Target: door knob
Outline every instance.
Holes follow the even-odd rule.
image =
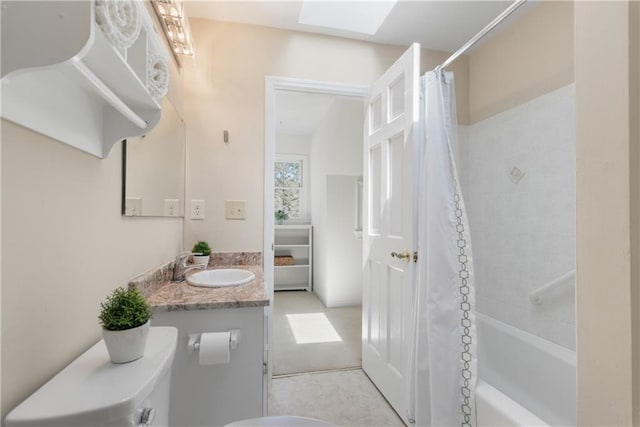
[[[400,253],[396,252],[391,252],[391,257],[395,257],[396,258],[401,259],[406,263],[408,263],[410,261],[411,257],[411,255],[409,251],[407,250],[404,251]]]

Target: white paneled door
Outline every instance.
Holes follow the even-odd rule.
[[[419,110],[419,81],[420,47],[415,43],[403,55],[372,87],[368,100],[364,136],[364,261],[363,332],[362,366],[365,371],[397,412],[407,421],[409,338],[413,289],[415,243],[413,233],[413,213],[415,206],[413,170],[416,158]]]

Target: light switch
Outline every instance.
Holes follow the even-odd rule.
[[[167,216],[177,216],[178,214],[178,205],[179,203],[178,199],[164,199],[164,215]]]
[[[196,219],[200,220],[205,218],[205,201],[203,200],[191,200],[191,219]]]
[[[227,200],[225,206],[225,215],[226,219],[239,220],[244,220],[246,217],[245,207],[246,205],[246,201],[233,201]]]

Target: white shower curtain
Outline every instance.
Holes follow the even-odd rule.
[[[419,181],[419,196],[417,234],[419,256],[417,270],[413,330],[414,344],[410,364],[414,372],[409,401],[410,416],[418,426],[475,426],[475,388],[477,375],[474,282],[468,221],[460,188],[452,146],[457,145],[457,128],[453,72],[429,72],[423,79]]]

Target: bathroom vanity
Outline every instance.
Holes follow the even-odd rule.
[[[233,268],[245,269],[253,272],[256,276],[254,280],[244,285],[220,288],[205,288],[191,286],[185,282],[179,283],[168,282],[143,290],[154,309],[152,326],[175,326],[178,330],[178,345],[173,369],[170,412],[170,425],[191,426],[219,426],[233,421],[266,415],[266,388],[267,384],[266,369],[267,358],[265,342],[266,328],[265,308],[270,303],[263,279],[262,270],[259,265],[234,265]],[[225,332],[234,329],[240,329],[240,337],[237,348],[230,350],[230,362],[226,364],[200,365],[198,351],[188,350],[188,335],[212,332]]]

